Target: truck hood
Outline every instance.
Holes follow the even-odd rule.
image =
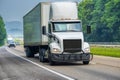
[[[70,39],[68,40],[75,39],[81,39],[82,41],[82,50],[83,48],[83,40],[84,42],[83,33],[81,32],[61,32],[57,33],[57,32],[52,34],[59,40],[62,53],[64,51],[63,42],[64,39]]]
[[[81,32],[61,32],[57,33],[53,33],[57,39],[58,38],[59,40],[68,39],[82,39],[83,41],[83,33]]]

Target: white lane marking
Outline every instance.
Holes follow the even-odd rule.
[[[12,54],[18,57],[20,57],[20,58],[25,60],[35,65],[48,71],[60,76],[69,80],[76,80],[74,79],[69,77],[57,72],[50,69],[41,65],[34,62],[25,58],[18,55],[11,51],[7,49],[7,48],[6,46],[6,50]]]

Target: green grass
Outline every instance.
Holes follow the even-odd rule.
[[[120,47],[103,47],[95,46],[93,47],[92,45],[91,50],[91,52],[95,55],[109,56],[112,57],[119,57],[120,59]]]

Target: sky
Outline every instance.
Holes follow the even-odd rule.
[[[0,0],[0,14],[3,18],[4,22],[17,21],[18,21],[22,22],[23,16],[35,6],[40,2],[51,1],[63,1],[61,0]],[[67,1],[78,1],[79,3],[80,0],[65,0]],[[62,0],[64,1],[66,1],[64,0]]]

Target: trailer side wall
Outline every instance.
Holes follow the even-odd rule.
[[[24,25],[23,23],[24,29],[23,27],[24,31],[24,46],[33,46],[46,45],[48,42],[48,38],[44,35],[42,35],[42,26],[44,26],[48,27],[49,15],[49,10],[50,6],[49,3],[39,3],[36,7],[32,9],[29,13],[24,16],[23,19]]]

